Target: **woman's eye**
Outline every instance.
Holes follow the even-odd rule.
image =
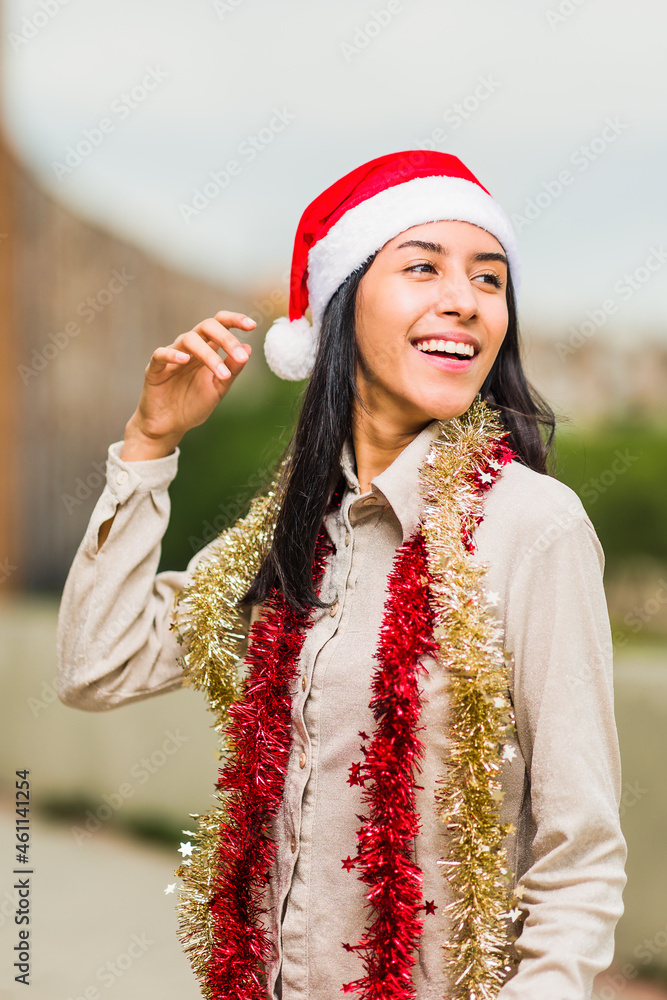
[[[435,272],[436,269],[434,264],[430,262],[424,262],[413,265],[406,268],[406,271],[414,271],[420,273],[424,273]],[[428,269],[426,270],[419,270],[421,269]]]
[[[484,283],[492,284],[494,286],[499,288],[503,284],[499,276],[495,274],[491,273],[487,273],[476,276],[477,278],[481,278]]]

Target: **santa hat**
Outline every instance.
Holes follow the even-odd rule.
[[[342,282],[388,241],[412,226],[440,220],[465,221],[483,228],[496,238],[506,253],[514,288],[518,293],[519,277],[519,254],[512,226],[507,216],[490,194],[456,156],[434,151],[414,150],[384,155],[359,166],[325,190],[304,210],[296,234],[291,268],[289,315],[276,320],[266,336],[265,353],[270,368],[281,378],[295,380],[306,378],[311,372],[315,357],[320,326],[327,304]],[[304,315],[309,306],[313,325]]]

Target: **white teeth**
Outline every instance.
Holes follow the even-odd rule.
[[[451,340],[444,341],[432,339],[432,340],[416,342],[415,347],[422,352],[437,352],[463,355],[473,357],[475,353],[473,345]]]

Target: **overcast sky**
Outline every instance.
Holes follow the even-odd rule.
[[[328,184],[363,161],[390,151],[432,145],[461,157],[516,221],[524,265],[522,314],[532,328],[579,325],[606,302],[616,306],[605,326],[618,336],[651,332],[667,337],[664,302],[667,289],[667,207],[664,186],[667,146],[667,75],[663,51],[667,14],[661,0],[465,0],[363,0],[140,0],[5,0],[3,26],[4,119],[14,146],[36,175],[60,200],[181,268],[210,279],[252,286],[278,281],[289,264],[296,225],[305,205]]]

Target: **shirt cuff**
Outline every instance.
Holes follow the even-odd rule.
[[[177,446],[172,454],[159,458],[147,460],[127,462],[119,457],[124,441],[118,441],[109,445],[106,471],[107,477],[107,484],[112,493],[121,504],[126,501],[135,491],[142,492],[159,489],[167,489],[177,473],[180,450]]]

